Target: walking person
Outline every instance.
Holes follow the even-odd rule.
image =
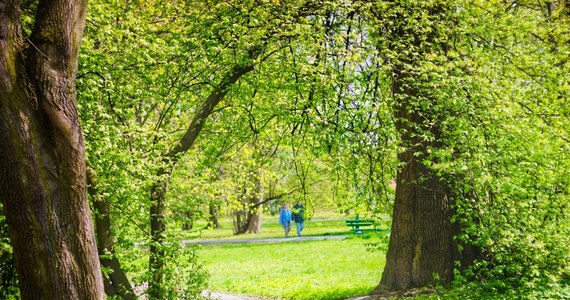
[[[302,232],[304,228],[304,208],[303,204],[299,201],[294,205],[292,212],[293,212],[293,221],[295,222],[297,231],[297,236],[300,237]]]
[[[279,222],[284,229],[286,239],[287,238],[288,238],[292,223],[292,217],[291,212],[289,209],[289,204],[285,203],[282,207],[280,212],[279,221]]]

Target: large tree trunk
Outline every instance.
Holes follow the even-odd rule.
[[[453,237],[461,232],[458,224],[453,224],[451,220],[455,212],[452,207],[453,193],[445,180],[439,177],[426,167],[422,160],[428,156],[427,146],[435,148],[442,146],[436,141],[440,136],[437,126],[429,128],[436,140],[435,142],[424,141],[418,138],[423,130],[418,130],[420,124],[425,124],[426,111],[409,110],[411,103],[404,99],[398,106],[396,114],[398,119],[396,126],[401,135],[402,143],[407,146],[406,150],[398,155],[398,161],[403,165],[398,172],[392,226],[385,267],[381,281],[376,291],[393,291],[425,286],[437,283],[449,283],[453,278],[453,271],[456,262],[460,262],[461,269],[468,266],[478,257],[478,249],[464,244],[459,252],[458,242]],[[415,91],[404,88],[405,75],[397,70],[393,85],[393,92],[402,95],[409,95],[413,100]]]
[[[83,30],[87,1],[74,1],[56,0],[39,2],[33,31],[29,39],[23,39],[19,3],[14,0],[0,0],[0,140],[0,198],[3,202],[11,239],[22,299],[104,299],[103,285],[89,208],[86,197],[86,186],[84,142],[77,113],[75,83],[77,68],[77,57]]]
[[[429,81],[439,77],[432,75],[437,71],[424,67],[426,57],[438,57],[440,61],[434,60],[429,63],[443,62],[452,24],[450,13],[454,9],[447,2],[441,1],[436,3],[408,2],[394,3],[375,12],[383,27],[382,31],[391,33],[385,45],[388,51],[393,54],[392,63],[392,93],[395,101],[394,110],[396,125],[404,151],[397,156],[402,166],[398,172],[392,225],[386,264],[381,281],[374,292],[405,290],[410,288],[426,286],[436,283],[449,283],[453,278],[454,261],[460,261],[465,266],[473,257],[462,256],[453,237],[460,232],[458,226],[452,223],[453,208],[451,189],[448,184],[425,166],[422,160],[429,159],[428,148],[437,149],[442,147],[441,123],[446,114],[439,102],[445,100],[435,95]],[[420,29],[430,27],[429,31]],[[410,52],[401,52],[406,48]],[[421,10],[425,14],[417,14]]]
[[[451,222],[452,212],[448,189],[443,182],[429,171],[415,155],[416,153],[412,147],[398,156],[399,161],[406,165],[398,172],[396,194],[387,260],[380,284],[379,289],[399,290],[431,284],[435,282],[434,274],[438,274],[443,282],[449,282],[453,275],[454,260],[458,258],[456,254],[457,250],[453,238],[457,233],[456,228]]]

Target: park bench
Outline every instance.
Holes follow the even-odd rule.
[[[381,229],[378,229],[375,224],[375,221],[371,220],[357,219],[351,219],[349,220],[345,220],[347,226],[351,227],[354,234],[363,234],[365,230],[366,231],[370,231],[377,232],[381,231]]]

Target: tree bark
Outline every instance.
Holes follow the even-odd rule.
[[[67,1],[63,0],[39,1],[32,35],[24,40],[20,18],[20,6],[17,0],[0,0],[0,140],[0,197],[4,205],[19,282],[22,299],[104,299],[103,285],[89,208],[86,197],[85,155],[84,142],[77,113],[75,84],[78,52],[83,31],[87,1]]]
[[[403,290],[430,285],[436,283],[449,283],[453,278],[453,271],[456,261],[461,261],[463,266],[468,265],[474,256],[462,255],[454,238],[459,232],[459,227],[450,221],[454,214],[451,187],[441,178],[424,165],[423,160],[429,157],[428,148],[437,149],[442,147],[441,123],[446,113],[437,110],[439,98],[429,88],[433,70],[426,69],[422,64],[427,57],[444,57],[452,25],[450,13],[454,9],[446,2],[441,1],[427,5],[420,2],[392,3],[388,9],[384,8],[375,12],[382,26],[382,31],[390,33],[385,46],[394,57],[390,62],[392,66],[392,95],[395,102],[394,109],[396,128],[400,135],[401,145],[406,149],[397,156],[402,166],[398,171],[392,226],[385,267],[381,280],[374,293]],[[423,17],[418,17],[417,11],[425,11]],[[422,30],[417,26],[430,27],[429,31]],[[408,49],[410,54],[403,55],[403,49]]]
[[[443,283],[452,281],[454,262],[457,258],[457,251],[453,238],[457,232],[455,227],[451,222],[453,211],[451,207],[449,190],[443,182],[426,168],[416,154],[421,153],[426,149],[410,148],[398,155],[398,160],[405,165],[398,171],[396,194],[389,246],[386,257],[387,261],[378,290],[401,290],[428,285],[435,283],[434,274],[438,274]]]
[[[263,192],[263,187],[260,179],[261,173],[258,168],[255,178],[256,190],[256,194],[251,196],[251,206],[248,211],[250,216],[248,221],[247,232],[250,233],[261,233],[262,221],[262,214]]]
[[[210,203],[209,206],[209,221],[207,227],[207,228],[220,229],[221,227],[219,221],[219,205],[215,203]]]
[[[254,198],[259,200],[254,203],[254,205],[250,210],[250,215],[247,228],[247,232],[250,233],[261,233],[262,221],[262,206],[259,204],[262,200],[261,196]]]

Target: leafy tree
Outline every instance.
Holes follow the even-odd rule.
[[[82,57],[83,72],[80,76],[80,106],[88,143],[89,162],[93,169],[93,177],[91,198],[96,211],[97,230],[101,260],[105,267],[105,277],[109,279],[108,295],[120,294],[124,288],[127,294],[132,294],[129,282],[124,273],[128,271],[142,275],[131,279],[134,285],[143,285],[149,281],[141,266],[136,264],[140,254],[133,242],[149,240],[149,188],[159,167],[160,153],[170,141],[162,130],[177,130],[180,113],[172,115],[171,108],[188,109],[179,102],[180,92],[176,94],[168,92],[175,88],[186,89],[187,78],[177,78],[179,62],[186,61],[185,50],[180,48],[181,36],[177,33],[187,25],[184,18],[164,16],[179,16],[184,5],[180,4],[166,5],[160,1],[119,5],[113,2],[96,1],[91,4],[91,13],[86,31],[85,48]],[[202,288],[196,285],[203,276],[192,254],[184,258],[180,247],[165,248],[165,255],[182,260],[188,259],[191,264],[169,264],[168,279],[162,282],[170,297],[177,298],[200,293]]]
[[[256,66],[267,59],[279,46],[278,42],[286,40],[299,34],[295,27],[302,22],[310,22],[306,15],[317,9],[314,3],[308,2],[299,7],[295,4],[283,2],[260,5],[256,3],[242,3],[240,7],[235,7],[225,2],[218,3],[205,3],[204,9],[214,12],[208,16],[216,18],[216,22],[205,28],[213,30],[212,35],[216,37],[225,51],[231,51],[231,61],[220,81],[214,83],[214,87],[194,114],[184,134],[174,146],[163,153],[162,158],[163,166],[158,169],[157,174],[158,179],[151,188],[151,206],[150,211],[151,223],[150,268],[153,273],[153,279],[150,286],[151,296],[160,297],[160,285],[164,263],[162,246],[166,227],[164,219],[165,205],[165,198],[170,175],[180,156],[186,152],[193,146],[207,119],[214,111],[214,109],[227,94],[235,83],[245,75],[253,71]],[[279,14],[275,15],[268,12],[278,8]]]
[[[478,286],[468,285],[479,293],[505,293],[507,298],[519,295],[542,298],[560,297],[568,283],[568,267],[557,262],[568,260],[567,253],[561,250],[567,242],[569,226],[560,213],[568,210],[567,131],[562,127],[567,126],[567,110],[562,103],[567,97],[568,76],[564,41],[568,39],[565,7],[559,3],[540,5],[524,1],[511,6],[483,4],[464,11],[477,17],[466,23],[463,29],[474,47],[469,49],[473,62],[469,64],[472,81],[471,97],[478,99],[478,110],[485,112],[469,120],[469,148],[458,160],[444,168],[465,168],[470,170],[463,184],[463,189],[472,191],[470,196],[458,199],[457,208],[467,213],[455,218],[465,225],[465,232],[459,237],[482,247],[484,256],[467,272],[458,278],[462,284],[468,279],[485,282]]]
[[[416,2],[397,1],[392,3],[379,1],[372,10],[376,20],[375,31],[378,41],[378,50],[390,75],[394,117],[402,149],[398,156],[399,166],[396,181],[396,189],[391,233],[386,265],[377,291],[407,289],[412,287],[429,285],[434,282],[434,274],[443,282],[450,282],[453,278],[453,270],[457,261],[467,264],[476,257],[463,251],[464,257],[453,237],[459,233],[457,225],[452,224],[454,197],[449,173],[444,177],[426,166],[426,161],[432,161],[431,152],[446,148],[445,132],[454,129],[446,123],[448,116],[458,115],[450,103],[464,100],[454,95],[454,58],[450,55],[452,48],[454,3],[449,1]]]
[[[564,168],[565,155],[560,151],[565,139],[558,116],[566,110],[557,105],[565,93],[567,79],[560,46],[546,45],[535,39],[550,40],[542,35],[564,41],[564,37],[544,28],[543,16],[559,15],[554,6],[545,6],[538,10],[531,3],[514,2],[504,6],[491,3],[439,2],[414,3],[409,1],[376,2],[372,12],[377,21],[374,28],[382,64],[391,75],[391,88],[396,126],[404,151],[398,155],[399,167],[391,238],[387,256],[387,265],[377,291],[402,290],[441,281],[462,280],[475,274],[478,279],[492,280],[487,288],[502,291],[518,291],[525,286],[551,286],[565,280],[566,268],[558,264],[547,267],[542,263],[549,260],[528,245],[529,239],[540,245],[548,245],[548,253],[561,261],[565,261],[558,250],[564,242],[567,229],[559,218],[552,218],[550,207],[559,212],[567,209],[567,199],[561,193],[549,195],[543,191],[552,191],[550,180],[566,183]],[[557,238],[545,237],[538,233],[540,226],[553,226]],[[531,263],[523,263],[521,257],[536,257]],[[562,159],[555,163],[549,160],[550,155]],[[526,278],[531,284],[521,282],[518,278]],[[550,275],[540,276],[539,268]],[[550,174],[549,180],[538,174]],[[521,274],[537,274],[530,278]],[[532,149],[540,149],[538,156]]]
[[[83,31],[87,1],[58,1],[39,1],[29,36],[25,34],[21,18],[21,5],[34,5],[26,2],[12,1],[0,1],[0,78],[0,105],[1,113],[0,132],[4,140],[0,147],[1,158],[0,165],[0,197],[3,202],[19,281],[21,297],[25,299],[61,298],[102,299],[103,288],[88,204],[86,200],[85,149],[75,101],[75,86],[78,53]]]
[[[83,91],[81,107],[87,132],[90,162],[99,175],[98,190],[120,210],[127,213],[141,229],[150,224],[151,247],[150,268],[154,278],[150,280],[150,293],[158,298],[166,287],[161,285],[165,263],[164,256],[167,251],[165,214],[167,210],[166,194],[169,181],[179,159],[193,146],[207,119],[214,113],[217,105],[229,95],[234,95],[237,83],[283,47],[285,42],[302,34],[302,26],[313,21],[306,16],[318,7],[310,1],[300,8],[293,2],[267,2],[260,6],[251,1],[237,6],[227,2],[183,3],[171,3],[165,6],[157,2],[116,7],[104,2],[94,6],[87,39],[85,45],[91,51],[81,60],[86,67],[81,83],[92,87]],[[151,215],[142,216],[136,199],[150,199],[144,203]],[[118,149],[128,149],[127,154]]]

